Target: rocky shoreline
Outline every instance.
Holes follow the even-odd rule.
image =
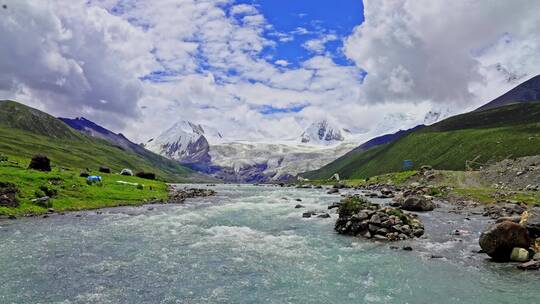
[[[466,235],[470,248],[473,244],[481,249],[470,251],[473,255],[496,262],[515,262],[511,265],[523,270],[540,270],[540,207],[531,206],[517,201],[500,200],[496,203],[487,205],[472,200],[450,195],[448,189],[433,186],[429,181],[436,178],[436,172],[427,167],[417,174],[421,177],[415,182],[400,186],[389,184],[377,184],[355,187],[350,187],[338,182],[326,193],[342,196],[341,201],[328,207],[339,208],[335,228],[337,233],[351,236],[360,237],[381,241],[401,241],[427,237],[423,233],[431,234],[422,222],[422,218],[433,220],[427,214],[441,206],[446,207],[437,211],[438,216],[443,216],[443,221],[447,218],[457,218],[475,227],[473,231],[464,231],[457,228],[453,231],[448,231],[446,239],[459,243],[464,241],[460,236]],[[385,204],[376,204],[367,199],[387,200]],[[431,222],[429,227],[437,230],[438,226]],[[356,203],[355,207],[351,208],[352,202]],[[412,249],[409,245],[404,247]],[[471,221],[475,221],[474,226]]]

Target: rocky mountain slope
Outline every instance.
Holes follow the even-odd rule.
[[[205,135],[205,130],[203,126],[187,121],[180,121],[154,139],[149,140],[146,145],[148,149],[156,153],[184,164],[210,164],[210,159],[209,152],[210,148],[209,143]]]
[[[540,101],[540,75],[538,75],[520,84],[511,90],[501,96],[479,108],[475,111],[481,111],[498,107],[510,104],[528,102],[533,102]]]
[[[334,124],[332,124],[327,120],[321,120],[313,123],[302,133],[300,142],[310,144],[328,145],[337,143],[338,142],[343,142],[345,139],[343,133],[348,133],[347,131],[341,128]]]
[[[477,166],[511,157],[519,157],[540,154],[540,103],[518,103],[478,112],[472,112],[452,117],[430,126],[413,132],[396,140],[383,145],[373,147],[362,152],[346,156],[337,160],[318,170],[302,175],[314,179],[325,179],[338,172],[343,178],[364,178],[380,174],[399,171],[403,170],[403,161],[408,160],[412,161],[414,168],[418,168],[422,165],[431,165],[437,169],[456,170],[464,170],[468,161],[471,166]]]

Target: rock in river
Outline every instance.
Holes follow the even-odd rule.
[[[378,240],[397,241],[422,236],[424,232],[424,227],[414,214],[409,214],[404,212],[399,209],[387,207],[382,207],[377,204],[371,203],[367,199],[357,196],[349,196],[343,199],[338,211],[339,215],[335,225],[335,230],[339,233],[354,236],[362,236],[368,238],[373,238]]]
[[[529,260],[529,253],[526,249],[522,248],[516,248],[518,247],[514,248],[513,247],[510,258],[511,261],[520,262],[525,262]]]
[[[435,204],[429,199],[422,196],[410,196],[406,198],[401,207],[401,209],[411,211],[431,211],[435,208]]]
[[[509,261],[513,248],[519,247],[520,248],[528,248],[530,240],[528,232],[526,228],[518,224],[508,221],[494,224],[488,227],[481,235],[479,241],[480,246],[484,252],[497,261]]]
[[[532,238],[536,238],[540,237],[540,208],[538,207],[534,207],[527,211],[527,215],[525,223],[524,223]]]

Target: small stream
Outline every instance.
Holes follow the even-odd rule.
[[[184,205],[157,205],[138,207],[126,207],[53,216],[0,222],[0,303],[342,303],[540,303],[538,272],[520,272],[512,265],[490,263],[483,254],[476,254],[479,233],[489,221],[480,215],[460,215],[449,213],[450,206],[444,205],[432,212],[419,215],[426,228],[426,238],[398,243],[380,243],[335,234],[332,230],[337,214],[331,213],[332,218],[302,218],[302,211],[325,208],[340,197],[326,194],[324,190],[301,189],[243,185],[219,185],[212,188],[219,192],[217,196],[191,200]],[[415,250],[409,251],[391,248],[409,245]],[[295,204],[303,204],[306,209],[294,209]]]

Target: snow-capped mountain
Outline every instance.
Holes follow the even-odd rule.
[[[194,169],[214,176],[228,182],[264,182],[285,180],[295,176],[300,173],[317,169],[331,162],[357,147],[362,143],[381,134],[392,133],[403,127],[414,126],[417,121],[422,122],[422,115],[416,117],[407,113],[394,113],[385,117],[385,119],[365,132],[353,133],[337,124],[325,119],[311,123],[300,136],[278,140],[272,139],[268,141],[262,140],[253,141],[235,140],[225,137],[218,131],[210,127],[187,121],[180,121],[156,138],[148,142],[146,148],[168,158],[176,160],[184,164],[188,164]],[[434,120],[442,118],[440,114],[435,114]]]
[[[334,124],[328,123],[330,122],[326,120],[316,122],[312,123],[301,135],[301,139],[300,140],[302,143],[320,145],[329,145],[334,144],[345,141],[344,133],[348,132]]]
[[[450,116],[451,116],[452,111],[448,108],[441,108],[439,109],[433,109],[426,113],[424,117],[424,119],[423,124],[428,125],[430,125],[440,121]]]
[[[209,152],[210,146],[205,136],[206,132],[202,125],[193,123],[189,121],[179,121],[170,128],[154,139],[149,140],[146,145],[146,148],[156,153],[184,164],[201,163],[209,163],[210,159]],[[219,132],[211,132],[209,136],[214,136],[218,138],[222,137]]]

